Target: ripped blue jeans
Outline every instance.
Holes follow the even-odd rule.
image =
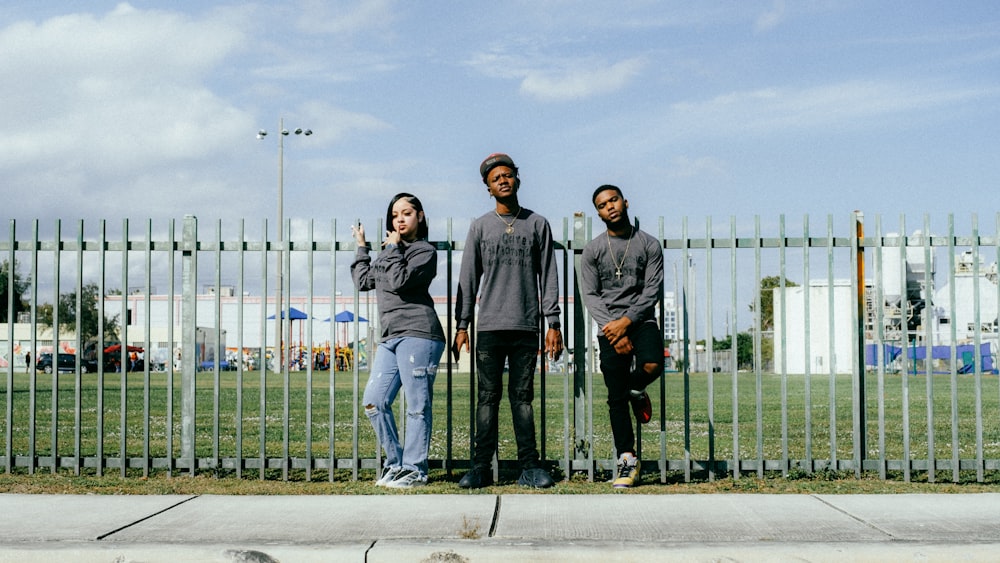
[[[443,341],[414,337],[399,337],[380,343],[376,351],[369,380],[364,391],[362,405],[372,425],[379,443],[385,454],[384,467],[402,467],[409,470],[415,470],[426,476],[428,469],[428,456],[432,427],[432,406],[433,386],[437,370],[445,345]],[[406,420],[404,443],[401,448],[398,430],[392,407],[397,394],[402,387],[404,393]]]

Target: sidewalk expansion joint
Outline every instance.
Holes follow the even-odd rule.
[[[809,495],[815,499],[836,511],[874,530],[887,536],[891,540],[896,540],[897,538],[890,532],[880,527],[873,523],[854,515],[827,501],[815,495]]]
[[[495,536],[499,518],[500,514],[501,502],[501,496],[497,494],[494,510],[494,512],[490,527],[488,534],[489,539]]]
[[[180,501],[172,505],[132,522],[106,533],[100,535],[95,538],[96,541],[101,541],[117,533],[157,516],[175,508],[199,497],[201,495],[195,495],[191,497]]]

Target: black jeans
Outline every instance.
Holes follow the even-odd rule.
[[[607,401],[612,432],[616,451],[618,456],[627,451],[635,454],[635,439],[633,417],[630,411],[630,391],[644,389],[662,374],[664,346],[660,330],[657,322],[645,322],[627,333],[633,344],[632,354],[621,355],[617,353],[603,334],[598,336],[601,369],[608,392]],[[643,371],[643,364],[655,363],[659,366],[652,375]]]
[[[493,456],[498,447],[498,428],[499,406],[502,395],[503,374],[506,361],[509,371],[508,394],[517,449],[518,462],[523,469],[538,467],[539,457],[536,442],[533,407],[534,389],[534,372],[539,349],[539,337],[536,332],[520,331],[481,331],[477,333],[476,350],[478,383],[475,438],[472,461],[474,467],[485,470],[491,465]]]

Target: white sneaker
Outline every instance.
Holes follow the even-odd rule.
[[[396,479],[384,485],[389,488],[401,488],[403,489],[417,487],[426,485],[428,481],[427,476],[421,475],[419,471],[411,470],[406,470],[401,472]]]
[[[613,488],[629,488],[638,484],[640,475],[640,462],[638,458],[630,452],[626,452],[621,455],[617,464],[617,477],[613,483]]]
[[[394,467],[385,468],[380,478],[375,482],[375,486],[384,487],[394,480],[403,472],[403,468],[399,466],[392,466]]]

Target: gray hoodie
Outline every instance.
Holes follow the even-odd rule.
[[[517,330],[537,332],[539,328],[539,317],[544,316],[549,324],[559,321],[558,280],[551,229],[546,218],[522,207],[513,226],[513,234],[506,234],[507,226],[493,210],[474,220],[470,227],[463,252],[456,303],[457,328],[467,328],[472,319],[478,294],[479,308],[476,318],[479,331]]]
[[[444,334],[429,292],[429,286],[437,272],[437,253],[435,247],[425,240],[419,240],[412,243],[401,243],[397,245],[387,245],[373,263],[367,247],[358,247],[355,261],[351,264],[352,277],[357,288],[361,291],[376,290],[381,328],[381,341],[406,336],[445,341]]]
[[[601,234],[586,245],[582,254],[582,262],[579,278],[582,297],[592,317],[601,329],[611,321],[627,316],[635,326],[650,320],[655,320],[655,309],[663,285],[663,265],[662,248],[654,237],[636,228],[632,236],[631,244],[627,238]],[[621,276],[615,275],[621,263]]]

